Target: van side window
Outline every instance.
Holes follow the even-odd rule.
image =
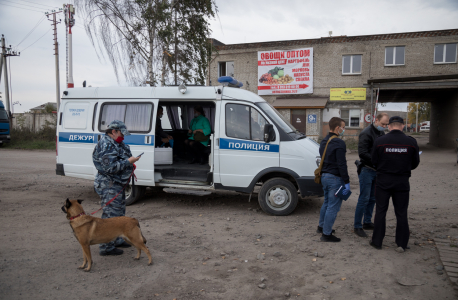
[[[99,131],[106,131],[108,125],[114,120],[118,120],[123,121],[126,125],[127,129],[132,133],[139,132],[150,132],[151,128],[151,124],[153,107],[152,103],[140,103],[124,104],[104,103],[101,108],[101,114],[99,126]]]
[[[226,104],[226,136],[231,137],[250,140],[263,141],[264,127],[267,122],[265,118],[255,109],[249,106],[236,104]]]
[[[266,119],[255,109],[254,108],[250,108],[251,114],[251,139],[254,140],[259,141],[263,141],[264,139],[264,128],[267,123]]]
[[[64,114],[64,129],[87,129],[87,120],[89,108],[89,103],[75,103],[70,102],[65,105]]]

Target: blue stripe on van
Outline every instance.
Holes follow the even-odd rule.
[[[87,143],[97,143],[99,135],[103,135],[105,134],[82,133],[59,132],[59,142]],[[125,144],[132,145],[154,146],[154,135],[149,135],[151,143],[146,145],[145,140],[145,135],[131,135],[125,137],[124,142]]]
[[[63,132],[59,132],[59,142],[66,142],[85,143],[94,143],[94,137],[97,135],[90,133],[77,133]]]
[[[279,145],[271,144],[260,142],[255,142],[243,140],[239,140],[231,139],[220,138],[220,149],[241,150],[251,151],[272,152],[279,152]]]

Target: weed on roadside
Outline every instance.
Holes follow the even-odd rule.
[[[37,132],[33,132],[32,130],[25,128],[13,128],[11,131],[11,141],[8,143],[4,143],[2,148],[11,149],[26,149],[30,150],[35,149],[55,149],[56,133],[56,129],[51,127],[47,126]]]

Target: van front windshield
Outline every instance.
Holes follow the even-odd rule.
[[[295,132],[297,131],[280,113],[273,107],[268,103],[266,102],[259,102],[255,104],[262,109],[271,119],[287,133]]]
[[[0,112],[0,120],[3,121],[8,120],[7,114],[5,110],[1,109]]]

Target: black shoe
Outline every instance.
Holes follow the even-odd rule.
[[[115,248],[113,250],[109,251],[101,251],[99,254],[102,256],[115,255],[119,255],[123,254],[123,250]]]
[[[369,246],[371,246],[378,250],[381,250],[383,248],[380,246],[378,246],[373,243],[372,240],[371,240],[369,244],[371,245]]]
[[[131,245],[124,241],[122,244],[118,245],[117,245],[114,247],[121,248],[127,248],[131,247]]]
[[[361,228],[354,228],[354,233],[360,237],[367,237],[367,235],[363,229]]]
[[[323,233],[320,239],[323,242],[340,242],[341,240],[342,239],[338,238],[331,234],[332,235],[325,235]]]
[[[323,232],[323,228],[319,226],[318,225],[317,230],[316,232],[322,234]],[[332,233],[335,233],[335,230],[332,230]]]
[[[197,162],[197,159],[193,158],[190,162],[187,163],[189,164],[193,164]]]
[[[363,229],[366,230],[374,230],[374,223],[364,223],[363,225]]]
[[[206,163],[205,159],[200,159],[200,160],[199,164],[202,165],[204,165]]]

